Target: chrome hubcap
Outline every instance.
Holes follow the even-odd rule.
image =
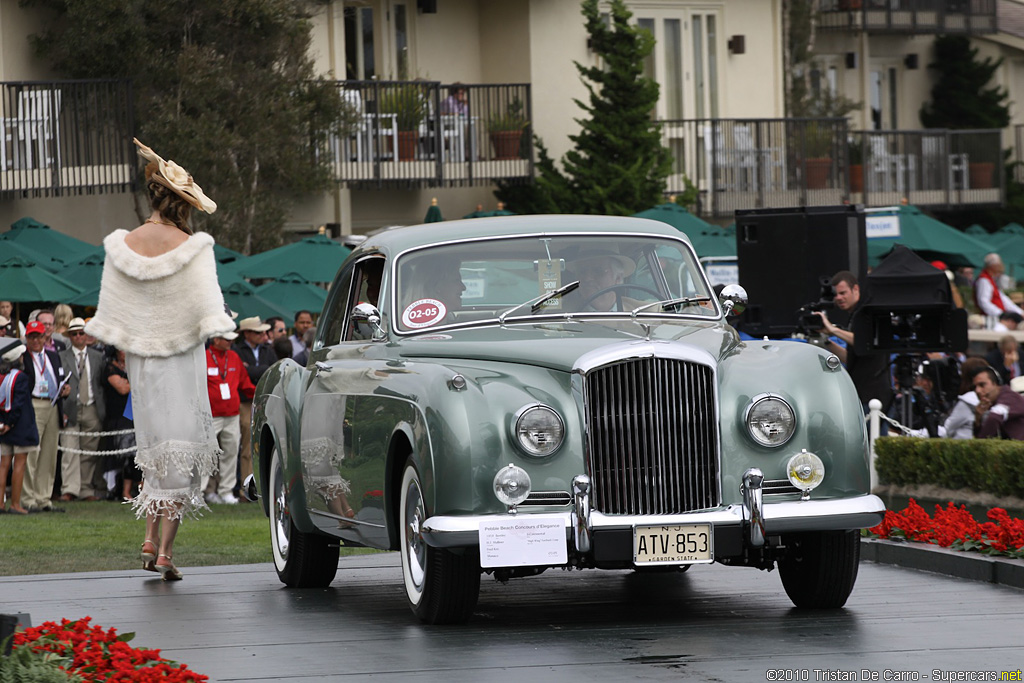
[[[283,559],[287,559],[289,546],[290,516],[287,498],[287,488],[283,480],[283,473],[279,464],[275,463],[273,487],[274,512],[275,536],[278,555]]]

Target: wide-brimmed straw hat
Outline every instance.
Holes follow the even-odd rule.
[[[84,331],[85,325],[85,319],[78,317],[72,319],[69,323],[67,330],[68,332],[77,331]]]
[[[241,320],[238,325],[238,330],[243,332],[245,331],[264,332],[270,329],[270,324],[261,323],[259,316],[256,317],[250,317]]]
[[[137,145],[139,155],[157,165],[146,178],[155,180],[180,196],[196,208],[209,214],[215,213],[218,205],[205,194],[200,186],[194,182],[193,177],[183,168],[172,160],[165,160],[144,144],[133,137],[133,142]]]

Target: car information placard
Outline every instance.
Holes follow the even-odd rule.
[[[479,528],[480,557],[481,567],[542,566],[567,564],[566,522],[560,517],[527,515],[498,520],[481,521]]]

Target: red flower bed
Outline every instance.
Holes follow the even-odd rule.
[[[935,544],[957,550],[976,551],[988,554],[1024,559],[1024,520],[1013,518],[1002,508],[994,508],[988,511],[987,516],[990,521],[978,523],[964,506],[957,507],[951,501],[945,508],[936,504],[934,517],[930,516],[914,499],[910,499],[908,507],[901,512],[887,511],[881,524],[868,530],[869,535],[885,539],[899,537],[909,540]]]
[[[162,659],[159,651],[132,647],[127,644],[134,637],[133,633],[118,635],[114,629],[103,630],[100,626],[90,626],[90,616],[76,621],[62,620],[60,624],[50,622],[15,633],[13,642],[14,648],[27,647],[38,652],[51,652],[71,659],[65,670],[88,682],[99,681],[117,683],[160,681],[179,683],[196,683],[207,681],[209,677],[191,672],[185,665]]]

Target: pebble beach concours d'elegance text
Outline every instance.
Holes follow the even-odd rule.
[[[809,681],[937,681],[1024,681],[1021,669],[1000,671],[988,670],[962,671],[933,669],[929,672],[924,672],[889,669],[878,670],[864,669],[840,669],[767,669],[766,674],[766,681],[794,681],[798,682]]]

